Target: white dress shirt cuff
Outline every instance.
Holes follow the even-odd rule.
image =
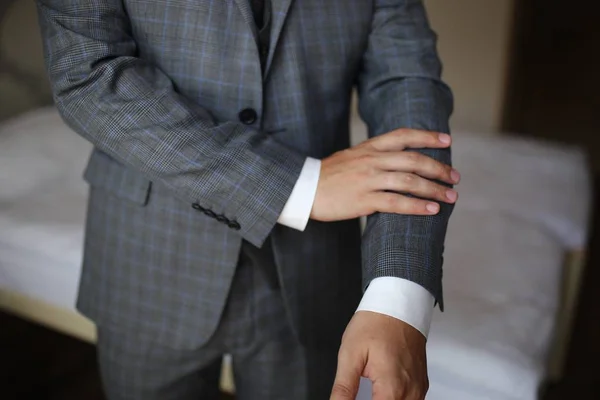
[[[293,189],[289,199],[288,199],[278,220],[278,223],[303,232],[309,220],[313,205],[320,176],[321,162],[320,160],[308,157],[305,162],[299,177]]]
[[[418,284],[405,279],[393,277],[380,277],[372,280],[370,284],[365,292],[357,311],[371,311],[387,315],[401,320],[417,329],[427,338],[429,333],[434,306],[434,297],[424,288]]]

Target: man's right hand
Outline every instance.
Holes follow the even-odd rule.
[[[349,149],[340,151],[322,160],[319,182],[311,214],[312,219],[322,221],[335,221],[349,219],[372,214],[376,212],[421,215],[433,215],[440,211],[438,202],[454,203],[457,198],[457,191],[431,181],[436,180],[450,184],[457,184],[461,175],[451,167],[419,153],[404,150],[414,148],[448,148],[451,143],[451,137],[447,134],[407,129],[399,129],[366,141]],[[415,195],[420,198],[409,197],[399,193]]]

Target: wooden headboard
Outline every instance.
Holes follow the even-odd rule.
[[[0,0],[0,121],[26,111],[53,103],[44,67],[41,42],[34,2],[29,0]]]

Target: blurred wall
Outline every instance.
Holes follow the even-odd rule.
[[[35,8],[34,1],[12,0],[12,4],[0,22],[0,52],[1,56],[0,71],[0,121],[21,112],[47,104],[51,102],[51,96],[44,70],[41,41]],[[18,80],[14,80],[16,75],[22,78]]]
[[[452,120],[452,129],[467,130],[481,132],[497,132],[500,126],[509,57],[509,42],[512,29],[513,0],[425,0],[432,26],[439,36],[439,50],[444,66],[444,78],[454,91],[455,99],[455,111]]]

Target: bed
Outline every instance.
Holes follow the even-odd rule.
[[[587,238],[591,190],[586,158],[579,149],[505,135],[484,135],[478,132],[455,132],[454,162],[463,175],[459,201],[449,227],[445,256],[444,284],[446,312],[435,314],[428,345],[428,360],[431,387],[427,399],[432,400],[534,400],[545,381],[560,379],[580,282]],[[0,46],[0,100],[14,108],[2,107],[0,117],[14,116],[0,123],[0,308],[90,342],[95,340],[94,324],[75,312],[74,305],[79,277],[87,188],[80,176],[92,146],[67,128],[48,99],[47,90],[36,68],[21,64]],[[31,2],[16,2],[10,20],[17,26],[20,17],[35,24]],[[352,123],[355,143],[365,138],[365,126],[354,116]],[[225,363],[222,386],[225,391],[234,391],[229,364]],[[5,102],[11,84],[24,99],[19,102]],[[359,399],[368,400],[369,383],[364,380]],[[0,23],[7,3],[0,4]],[[35,36],[35,25],[30,25]]]
[[[589,180],[584,156],[577,150],[509,137],[455,133],[454,163],[462,171],[461,198],[449,227],[444,278],[447,312],[436,314],[428,343],[431,386],[429,399],[499,399],[535,399],[538,388],[546,376],[559,314],[565,259],[570,252],[584,247],[586,240],[589,194]],[[92,146],[63,124],[54,106],[26,113],[2,124],[0,130],[0,257],[0,306],[28,315],[38,304],[44,304],[43,314],[30,316],[65,332],[94,341],[93,325],[75,312],[73,307],[79,278],[87,188],[80,176]],[[227,378],[222,385],[231,391],[231,382]],[[56,310],[62,317],[56,320],[50,309]],[[356,124],[358,141],[362,126]]]

